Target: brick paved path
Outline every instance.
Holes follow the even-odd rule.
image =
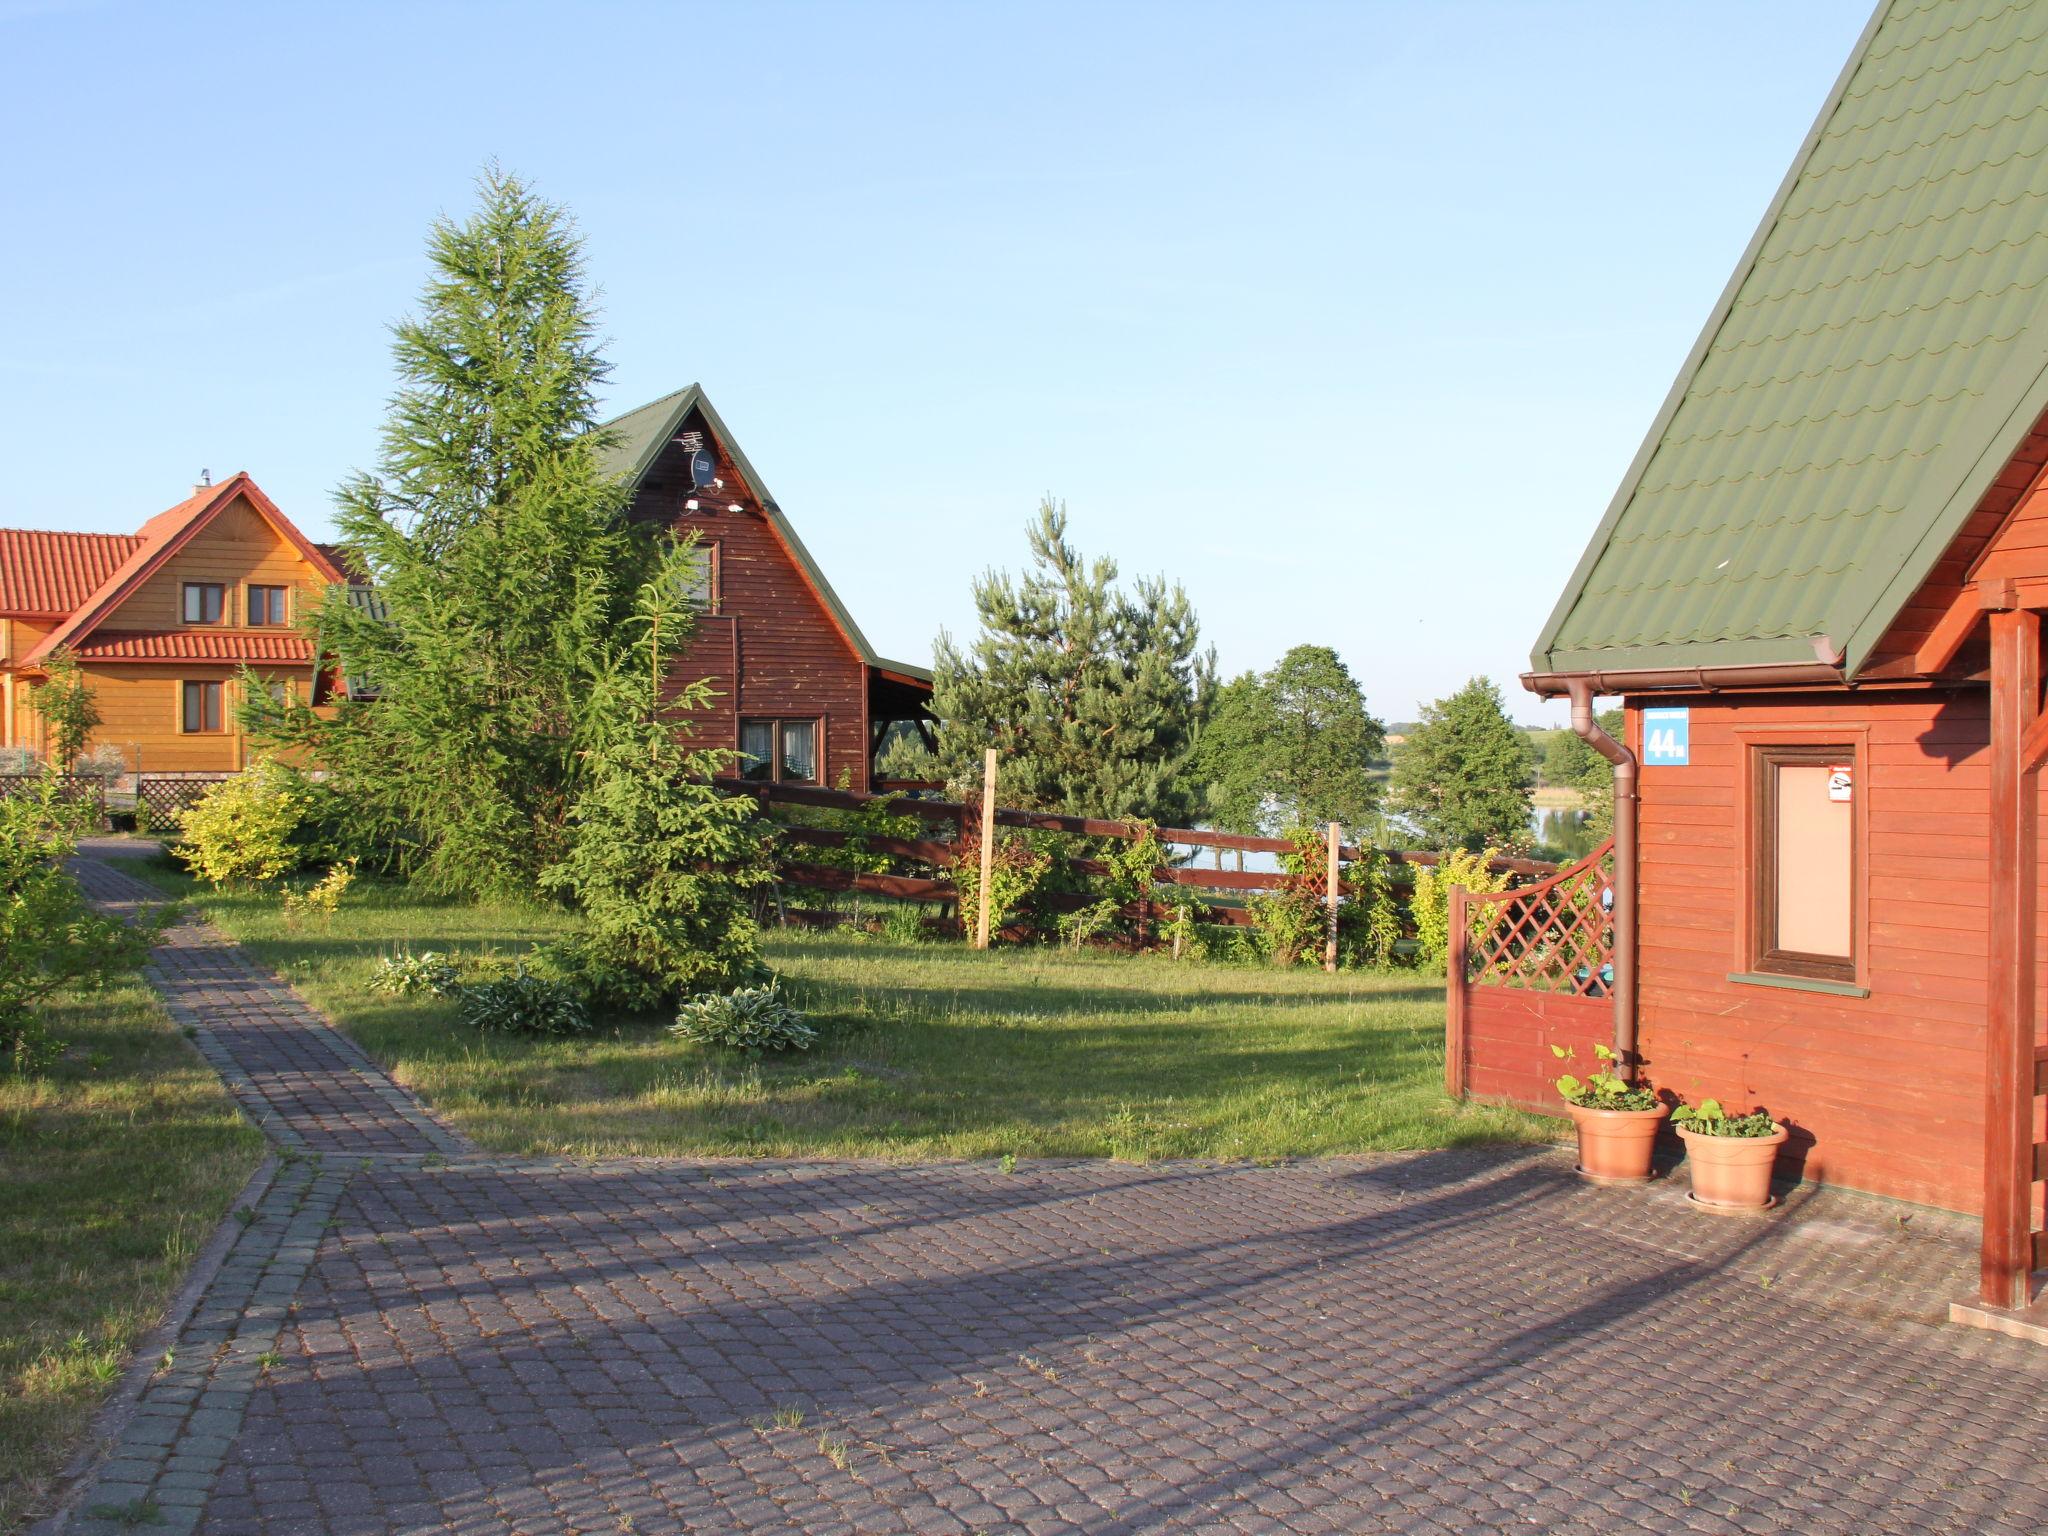
[[[204,922],[188,921],[171,930],[146,973],[175,1021],[192,1035],[250,1118],[280,1145],[323,1151],[355,1153],[451,1153],[469,1150],[467,1142],[435,1120],[345,1035],[331,1027],[286,984]],[[102,905],[117,911],[164,900],[163,894],[98,858],[85,857],[74,866],[84,890]]]
[[[994,1165],[580,1163],[464,1157],[299,1160],[268,1193],[71,1529],[98,1534],[140,1517],[217,1536],[412,1532],[909,1533],[1372,1532],[2025,1533],[2048,1528],[2048,1350],[1940,1323],[1947,1299],[1969,1290],[1974,1252],[1966,1222],[1848,1195],[1801,1196],[1787,1217],[1751,1224],[1688,1211],[1681,1188],[1608,1192],[1579,1185],[1562,1154],[1527,1150],[1320,1161],[1272,1168],[1087,1163]]]

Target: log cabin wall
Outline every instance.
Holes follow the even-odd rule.
[[[1980,687],[1817,694],[1632,698],[1626,702],[1631,744],[1641,750],[1641,707],[1690,707],[1690,765],[1644,767],[1640,783],[1640,1043],[1649,1078],[1692,1102],[1708,1095],[1742,1107],[1758,1104],[1796,1124],[1792,1161],[1808,1177],[1967,1212],[1981,1207],[1986,938],[1989,880],[1989,759],[1987,695]],[[1855,747],[1862,891],[1860,979],[1868,996],[1838,996],[1730,980],[1749,968],[1744,950],[1750,882],[1746,784],[1752,744],[1799,741]]]
[[[824,783],[863,792],[868,789],[867,696],[864,664],[753,497],[725,448],[693,412],[683,430],[700,433],[717,456],[723,487],[699,493],[691,485],[688,449],[668,443],[641,481],[633,506],[634,518],[697,534],[717,553],[716,611],[703,617],[698,634],[670,671],[677,683],[706,677],[720,694],[713,710],[697,717],[697,741],[737,749],[739,719],[818,720]],[[700,505],[694,514],[684,506],[693,497]]]

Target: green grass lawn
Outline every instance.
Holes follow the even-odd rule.
[[[212,1072],[178,1035],[144,986],[133,984],[53,1009],[53,1030],[70,1048],[49,1073],[32,1079],[0,1074],[0,1531],[14,1531],[39,1513],[59,1472],[140,1337],[154,1325],[190,1263],[262,1155],[262,1137],[243,1123]]]
[[[509,952],[560,931],[573,919],[549,910],[439,904],[390,885],[359,886],[335,919],[289,929],[268,894],[206,894],[161,864],[146,873],[166,889],[195,896],[221,926],[292,981],[432,1105],[485,1147],[510,1153],[930,1157],[1069,1156],[1260,1158],[1554,1137],[1547,1122],[1503,1109],[1456,1105],[1442,1094],[1443,983],[1412,974],[1286,972],[1031,948],[976,953],[957,945],[910,946],[793,931],[771,935],[766,952],[799,1004],[831,1033],[809,1054],[753,1060],[671,1039],[657,1021],[607,1023],[594,1035],[564,1042],[480,1036],[457,1027],[444,1000],[378,997],[366,987],[376,957],[400,948]]]

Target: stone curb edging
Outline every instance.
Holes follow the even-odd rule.
[[[275,1174],[246,1221],[232,1214],[222,1225],[230,1230],[219,1260],[179,1322],[167,1349],[137,1357],[143,1384],[121,1414],[118,1438],[91,1477],[69,1500],[67,1511],[37,1530],[36,1536],[104,1536],[145,1527],[174,1535],[196,1529],[216,1478],[242,1425],[250,1397],[280,1341],[295,1293],[312,1263],[340,1195],[357,1168],[327,1169],[319,1156],[287,1155],[274,1162]]]
[[[154,1364],[175,1342],[243,1231],[233,1211],[257,1206],[268,1191],[281,1164],[275,1153],[268,1153],[250,1175],[192,1263],[160,1322],[139,1341],[123,1377],[95,1415],[89,1435],[58,1476],[60,1491],[56,1508],[27,1529],[25,1536],[56,1536],[74,1509],[94,1467],[118,1441],[156,1370]]]

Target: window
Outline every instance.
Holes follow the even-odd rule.
[[[819,721],[809,720],[745,720],[740,723],[740,776],[748,780],[808,783],[820,781],[817,745]]]
[[[184,583],[183,588],[183,621],[188,624],[216,624],[221,622],[224,610],[225,586],[219,583]]]
[[[272,585],[251,585],[248,589],[248,625],[253,626],[283,626],[287,621],[287,587]]]
[[[774,779],[775,721],[742,721],[740,729],[740,776],[746,780],[767,781]]]
[[[188,733],[217,733],[223,730],[222,694],[224,685],[218,681],[188,682],[181,684],[181,729]]]
[[[1856,834],[1857,754],[1851,745],[1753,746],[1751,854],[1751,970],[1761,973],[1847,983],[1855,983],[1857,966],[1857,886],[1860,875]]]
[[[691,607],[701,612],[716,613],[719,605],[719,546],[714,543],[699,544],[693,551],[689,576],[685,582],[683,596]]]

